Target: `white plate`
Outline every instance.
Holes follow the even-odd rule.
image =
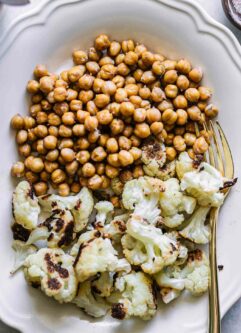
[[[241,48],[230,31],[210,18],[207,14],[192,2],[181,0],[90,0],[86,1],[70,0],[46,0],[41,2],[38,8],[14,22],[0,42],[1,127],[0,138],[1,149],[0,178],[0,194],[1,216],[0,232],[1,238],[0,246],[1,260],[0,289],[0,313],[1,319],[25,333],[74,332],[94,333],[98,332],[113,333],[134,332],[153,333],[165,332],[174,333],[205,333],[207,325],[208,304],[206,296],[195,299],[185,296],[168,306],[162,306],[153,320],[146,323],[139,320],[121,322],[108,318],[101,320],[94,320],[82,314],[80,310],[70,305],[59,305],[36,290],[27,287],[21,271],[11,279],[9,274],[13,260],[11,245],[12,235],[9,227],[11,219],[11,195],[13,187],[9,173],[10,166],[17,158],[13,134],[9,128],[9,119],[17,112],[26,114],[28,102],[25,92],[25,86],[36,63],[46,63],[51,71],[60,70],[71,64],[71,50],[76,47],[87,48],[98,33],[105,32],[117,39],[132,38],[144,43],[153,50],[175,57],[187,57],[195,65],[201,65],[205,72],[205,83],[214,88],[214,100],[221,109],[219,119],[226,133],[233,152],[236,169],[236,176],[240,175],[241,166],[240,151],[241,144],[240,103],[241,68]],[[224,265],[223,271],[219,273],[221,310],[222,316],[227,310],[241,295],[240,237],[241,233],[240,212],[240,183],[238,183],[225,203],[220,218],[218,236],[218,263]]]

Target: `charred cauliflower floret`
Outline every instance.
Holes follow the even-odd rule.
[[[151,279],[146,275],[142,272],[132,272],[128,274],[117,278],[115,285],[116,290],[113,294],[109,299],[110,301],[114,300],[114,304],[112,306],[111,313],[112,317],[122,320],[130,317],[135,316],[139,317],[144,320],[148,320],[152,318],[155,314],[157,308],[155,295]]]
[[[152,140],[148,142],[142,147],[142,154],[141,159],[144,164],[144,170],[146,174],[152,177],[158,177],[159,174],[159,170],[163,167],[166,162],[166,153],[164,144],[156,141]]]
[[[12,202],[13,212],[13,216],[17,224],[19,224],[26,229],[31,230],[37,227],[40,210],[40,206],[39,208],[38,200],[34,193],[33,189],[29,182],[25,181],[21,181],[17,186],[13,194]]]
[[[139,248],[130,248],[131,239],[125,238],[122,243],[123,247],[123,251],[128,261],[132,264],[137,264],[138,260],[143,271],[149,274],[154,274],[162,270],[165,266],[173,264],[176,261],[179,254],[179,242],[173,239],[173,237],[168,237],[168,235],[162,233],[161,229],[155,227],[151,225],[146,224],[139,216],[132,215],[132,217],[128,220],[127,225],[127,234],[137,241],[132,243]]]
[[[114,276],[117,274],[114,272],[103,272],[103,273],[96,274],[98,275],[91,281],[91,287],[92,289],[95,293],[96,294],[102,297],[106,297],[110,296],[114,288]]]
[[[82,283],[81,283],[79,287],[77,296],[76,296],[72,302],[82,309],[88,314],[93,317],[100,317],[104,316],[107,312],[109,310],[110,306],[104,299],[93,292],[93,288],[91,287],[91,283],[90,281],[86,281]]]
[[[76,256],[74,265],[77,277],[79,282],[82,282],[95,275],[99,273],[107,271],[111,272],[122,271],[130,271],[130,266],[128,262],[124,259],[118,259],[117,252],[113,247],[110,239],[101,237],[101,233],[98,231],[91,231],[81,235],[77,243],[72,250],[71,254]],[[78,246],[78,252],[76,253],[76,249]]]
[[[96,221],[95,223],[100,226],[104,226],[106,222],[108,216],[112,211],[113,213],[114,208],[113,204],[111,202],[107,201],[100,201],[95,204],[95,208],[97,211],[96,217]]]
[[[182,179],[185,173],[197,170],[199,167],[203,159],[203,156],[201,155],[196,155],[194,160],[190,158],[189,154],[186,152],[182,152],[179,156],[177,161],[176,162],[176,171],[177,175],[180,180]]]
[[[39,224],[37,228],[32,231],[28,240],[26,244],[32,244],[39,240],[43,240],[47,241],[47,244],[49,248],[61,247],[65,247],[69,245],[73,240],[75,236],[74,231],[74,220],[72,215],[70,211],[65,209],[61,210],[62,209],[57,209],[53,211],[50,217],[47,218],[43,223]]]
[[[36,253],[29,255],[26,259],[24,263],[24,269],[25,277],[30,284],[36,287],[39,286],[44,293],[48,296],[54,298],[61,303],[66,302],[71,302],[75,296],[77,291],[77,281],[73,267],[74,258],[67,254],[66,254],[60,249],[52,249],[42,248]]]
[[[11,271],[11,274],[15,273],[17,270],[23,266],[25,260],[29,255],[34,253],[37,252],[37,248],[36,247],[32,245],[28,245],[24,242],[19,240],[14,240],[12,244],[12,247],[15,252],[14,255],[14,265]]]
[[[158,208],[158,204],[160,193],[165,190],[164,184],[161,180],[154,178],[145,176],[137,179],[130,180],[125,184],[124,189],[122,196],[122,201],[125,208],[129,210],[133,210],[133,214],[140,216],[145,219],[151,224],[155,225],[158,221],[160,217],[160,209]]]
[[[92,212],[94,205],[94,201],[93,196],[90,190],[86,188],[82,188],[78,194],[74,196],[63,197],[54,194],[50,195],[45,195],[39,198],[40,203],[44,210],[49,212],[56,209],[62,209],[60,210],[66,209],[70,210],[74,218],[74,231],[79,232],[85,228],[88,223],[88,220]]]

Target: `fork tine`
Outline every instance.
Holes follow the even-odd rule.
[[[210,144],[208,149],[209,159],[210,164],[215,167],[215,160],[214,155],[215,157],[214,151],[212,145],[213,144]],[[204,120],[203,126],[204,128],[208,133],[209,129],[206,122]]]
[[[218,140],[217,135],[215,131],[214,125],[211,119],[209,123],[213,133],[213,137],[217,154],[216,155],[217,165],[217,169],[222,173],[220,174],[224,175],[224,166],[223,161],[222,154]]]
[[[234,176],[234,165],[232,156],[231,151],[229,146],[225,135],[218,121],[216,121],[216,125],[220,136],[223,148],[225,163],[225,172],[224,176],[228,178],[233,178]]]

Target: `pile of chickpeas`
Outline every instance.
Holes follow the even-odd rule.
[[[178,153],[187,150],[191,158],[196,154],[203,154],[208,148],[210,134],[202,129],[202,123],[206,117],[211,118],[217,116],[218,110],[213,104],[208,103],[211,93],[210,89],[199,84],[203,76],[201,68],[192,68],[188,60],[182,59],[178,61],[167,59],[163,55],[150,52],[143,44],[136,43],[132,40],[110,41],[108,35],[102,34],[95,39],[94,46],[87,51],[76,50],[72,53],[75,66],[57,75],[49,72],[45,65],[37,65],[34,71],[35,79],[28,81],[27,90],[32,96],[28,116],[15,115],[11,121],[11,127],[17,131],[16,138],[19,154],[23,159],[12,166],[12,176],[24,177],[32,183],[37,195],[44,195],[48,190],[49,184],[63,196],[67,196],[70,192],[77,193],[83,185],[95,190],[109,188],[111,179],[119,176],[125,178],[125,173],[137,178],[143,175],[141,159],[141,147],[146,138],[153,136],[158,140],[164,141],[168,160],[173,161]],[[201,132],[198,138],[195,133],[195,123],[199,124]]]

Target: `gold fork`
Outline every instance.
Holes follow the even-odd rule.
[[[211,238],[209,246],[210,267],[210,271],[211,279],[209,289],[209,333],[221,333],[220,313],[217,268],[216,245],[216,240],[217,224],[220,207],[214,208],[210,211],[210,222]],[[231,151],[224,133],[220,125],[217,121],[215,122],[209,121],[208,124],[205,121],[203,124],[204,130],[208,131],[211,130],[212,135],[213,139],[210,144],[208,151],[205,156],[205,159],[221,173],[224,177],[229,179],[233,179],[234,173],[234,165],[232,156]],[[222,190],[226,198],[230,191],[231,187],[236,181],[238,179],[235,179],[231,182],[226,182]],[[196,134],[199,135],[199,130],[196,124]]]

